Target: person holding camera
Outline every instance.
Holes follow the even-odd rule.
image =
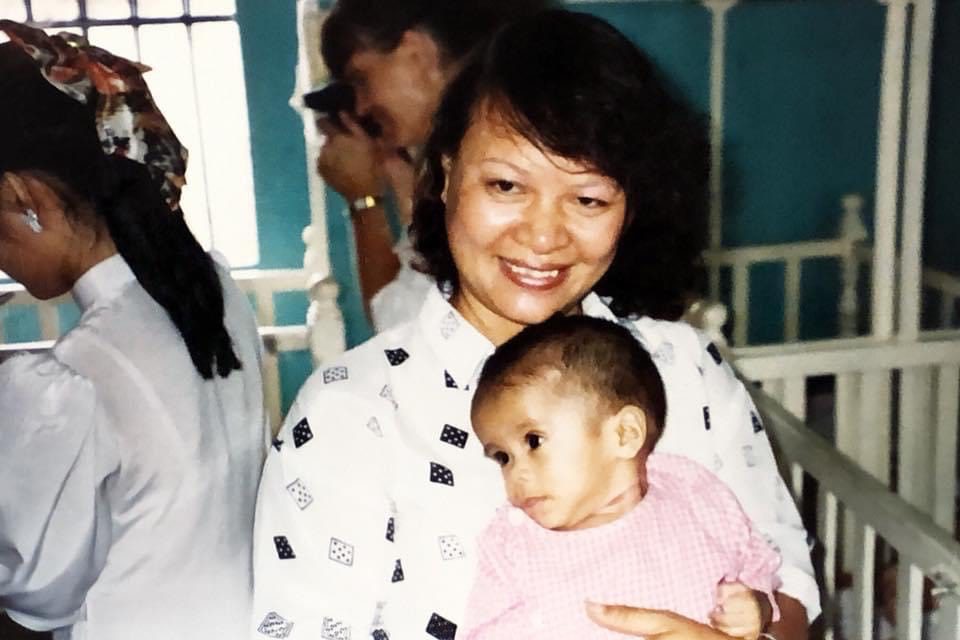
[[[353,97],[326,101],[334,111],[317,120],[327,139],[317,161],[317,170],[326,183],[346,199],[354,234],[362,296],[377,332],[413,316],[433,280],[412,268],[416,255],[403,236],[395,247],[386,209],[388,201],[395,204],[404,230],[410,224],[414,175],[413,156],[428,137],[443,91],[460,69],[465,59],[501,26],[551,6],[550,0],[396,0],[386,3],[375,0],[337,0],[322,28],[322,55],[332,77],[352,89]],[[335,110],[352,103],[354,109]]]

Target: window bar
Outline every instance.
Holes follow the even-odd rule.
[[[83,23],[76,19],[70,20],[36,21],[28,20],[31,25],[40,28],[58,28],[84,26],[90,27],[111,26],[132,26],[137,27],[147,25],[181,24],[190,25],[197,23],[218,22],[235,22],[235,15],[212,15],[197,17],[190,16],[172,17],[115,19],[88,19]]]
[[[132,25],[134,37],[137,61],[142,63],[142,55],[140,35],[140,26],[136,24]],[[138,0],[128,0],[130,11],[130,15],[131,19],[135,19],[139,17],[138,10]]]
[[[26,19],[28,23],[33,23],[33,15],[32,0],[24,0],[24,4],[26,15]]]
[[[82,37],[89,42],[89,28],[87,10],[87,0],[77,0],[80,26],[82,30]]]
[[[188,22],[185,26],[187,34],[190,59],[190,74],[193,87],[194,109],[200,141],[200,145],[203,150],[201,162],[206,212],[206,220],[210,241],[210,246],[215,246],[214,230],[210,197],[210,187],[208,177],[208,149],[204,129],[202,125],[202,116],[200,106],[199,85],[196,72],[196,60],[192,28],[192,24]],[[190,0],[183,0],[184,17],[190,16]]]

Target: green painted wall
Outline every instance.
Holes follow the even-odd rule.
[[[874,184],[879,76],[885,8],[875,0],[768,0],[739,3],[728,16],[723,243],[733,246],[833,237],[839,217],[839,197],[854,190],[867,197],[867,211],[871,210]],[[302,228],[309,223],[307,167],[300,120],[287,103],[293,90],[296,55],[295,2],[237,1],[248,97],[262,268],[297,267],[303,262]],[[956,164],[960,154],[960,130],[956,116],[960,98],[960,12],[960,1],[939,1],[932,97],[925,245],[926,263],[960,274],[960,253],[952,246],[960,234],[960,187]],[[609,19],[649,52],[684,95],[706,115],[709,107],[710,12],[697,2],[595,2],[574,7]],[[348,345],[355,345],[370,335],[356,283],[352,241],[341,198],[330,192],[327,199],[331,260],[346,321]],[[839,281],[837,265],[823,260],[804,270],[801,335],[808,338],[835,334]],[[761,266],[752,273],[751,342],[767,342],[781,339],[782,268]],[[308,353],[284,354],[281,375],[285,403],[289,403],[311,368]],[[308,302],[303,294],[280,294],[276,300],[279,324],[302,324]],[[6,311],[3,320],[7,329],[26,340],[37,335],[36,317]],[[73,322],[68,309],[62,312],[64,323]]]

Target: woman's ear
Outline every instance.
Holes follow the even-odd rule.
[[[639,407],[635,405],[626,405],[615,414],[607,419],[604,428],[606,432],[607,440],[610,444],[616,457],[623,459],[633,459],[640,451],[646,442],[648,431],[648,427],[646,413]]]
[[[447,155],[443,155],[441,158],[441,166],[444,173],[444,185],[440,197],[442,202],[446,205],[447,203],[447,197],[452,165],[452,159]]]
[[[21,175],[13,172],[5,172],[0,179],[0,189],[9,189],[15,197],[16,201],[16,205],[25,209],[36,209],[37,205],[30,190],[27,186],[26,182]]]

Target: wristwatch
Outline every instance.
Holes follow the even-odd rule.
[[[369,209],[381,206],[383,203],[384,198],[381,196],[371,195],[367,195],[355,199],[349,203],[349,211],[351,215],[355,215]]]

